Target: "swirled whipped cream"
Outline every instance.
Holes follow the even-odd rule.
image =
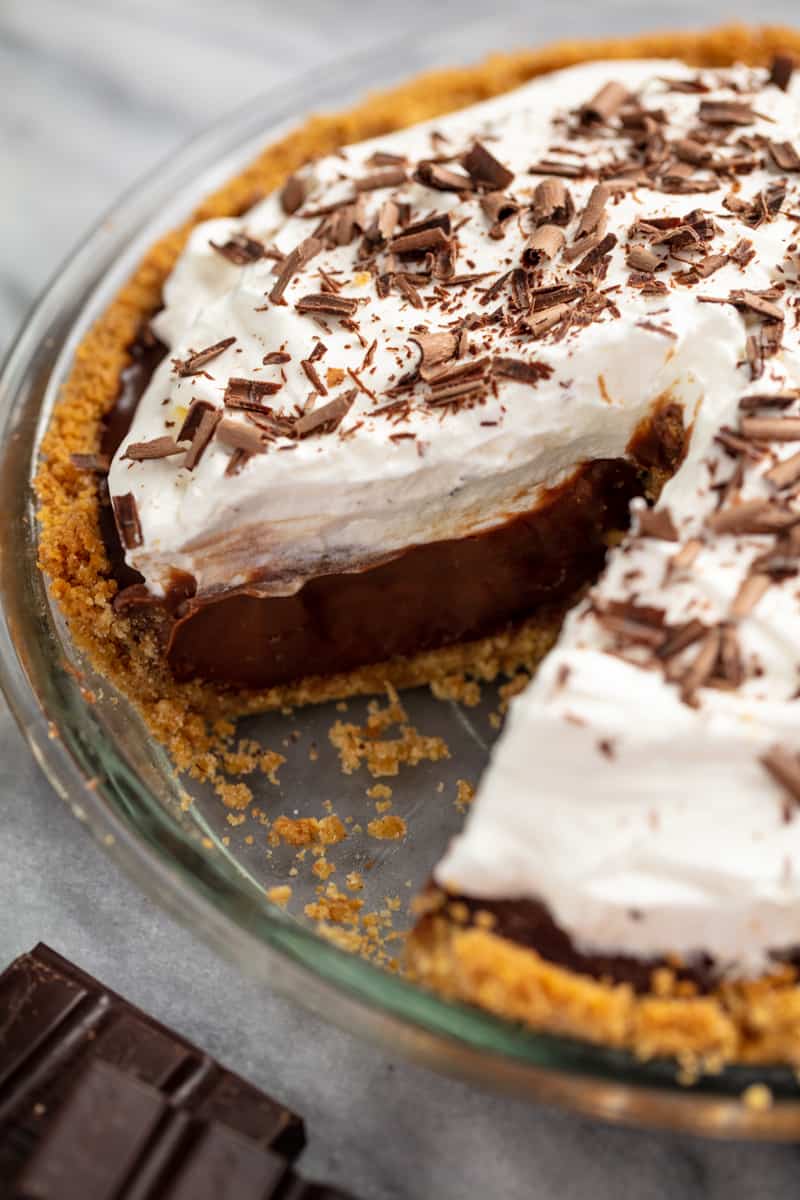
[[[692,332],[701,399],[693,409],[691,450],[652,511],[637,500],[631,534],[610,556],[603,576],[567,621],[557,644],[528,689],[515,700],[464,833],[455,839],[435,874],[439,883],[474,898],[531,898],[542,901],[581,953],[658,957],[711,955],[720,974],[756,975],[800,944],[800,459],[800,341],[798,337],[798,159],[792,143],[798,128],[798,86],[778,89],[761,73],[692,74],[697,91],[675,96],[653,81],[644,88],[646,103],[669,114],[661,133],[671,147],[693,127],[677,161],[711,162],[726,154],[752,155],[753,167],[692,200],[723,231],[710,252],[745,237],[755,255],[742,265],[730,260],[690,282],[686,246],[670,252],[659,278],[668,286],[657,320],[678,333],[673,343],[679,353]],[[641,214],[685,210],[682,204],[646,191],[637,192]],[[606,78],[628,82],[626,67],[605,67]],[[632,345],[624,360],[634,372],[637,351]],[[585,94],[579,71],[571,76],[578,96]],[[659,65],[657,75],[674,76],[676,69]]]
[[[545,77],[498,99],[310,163],[288,187],[237,219],[212,220],[196,226],[164,289],[164,306],[152,325],[169,350],[141,400],[130,433],[113,461],[109,481],[129,561],[159,596],[176,570],[194,575],[199,594],[257,579],[265,590],[289,593],[319,571],[377,560],[408,546],[481,531],[537,505],[541,496],[587,459],[623,456],[634,431],[665,396],[682,407],[689,425],[702,403],[720,405],[741,385],[742,320],[735,308],[698,304],[695,287],[660,286],[669,275],[640,273],[640,287],[629,286],[630,229],[640,217],[682,218],[698,206],[721,217],[709,248],[720,255],[735,249],[743,228],[722,205],[732,181],[748,197],[772,174],[758,168],[698,197],[686,192],[683,170],[709,180],[709,170],[679,161],[674,190],[639,189],[629,164],[635,130],[581,105],[600,93],[599,110],[619,101],[604,88],[612,76],[625,92],[624,102],[663,112],[673,138],[692,132],[700,97],[662,81],[689,78],[687,67],[671,62],[585,65]],[[785,249],[788,224],[784,218],[747,231],[757,252],[745,270],[727,260],[712,279],[717,290],[769,287]],[[760,117],[751,128],[784,139],[795,126],[797,102],[773,87],[758,94]],[[750,94],[754,73],[743,68],[728,75],[711,95]]]

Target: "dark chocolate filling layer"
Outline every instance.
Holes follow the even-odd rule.
[[[109,507],[102,511],[103,534],[115,577],[125,593],[118,598],[121,607],[140,615],[160,632],[170,668],[177,679],[199,678],[225,685],[265,688],[311,675],[345,672],[369,664],[495,633],[539,612],[557,620],[576,592],[602,571],[608,532],[628,526],[630,499],[642,493],[650,468],[673,468],[682,451],[682,418],[674,405],[659,411],[628,448],[632,459],[600,459],[579,467],[568,481],[548,493],[533,509],[477,535],[412,546],[377,564],[347,563],[345,569],[317,575],[290,596],[264,596],[256,584],[212,595],[192,596],[192,581],[184,576],[165,605],[148,596],[141,576],[126,565]],[[102,451],[112,456],[126,434],[140,398],[166,348],[147,331],[134,344],[132,365],[122,375],[118,400],[106,423]]]
[[[535,951],[546,961],[574,972],[598,979],[608,979],[618,983],[629,983],[640,995],[651,990],[653,971],[667,966],[678,980],[692,982],[700,992],[710,992],[719,981],[722,973],[719,964],[709,955],[703,954],[679,965],[659,958],[642,958],[631,955],[610,955],[586,954],[577,949],[569,935],[556,923],[545,903],[534,899],[483,900],[460,895],[451,898],[451,902],[465,905],[473,921],[477,913],[489,913],[493,919],[491,932],[518,945]],[[775,963],[800,967],[800,946],[771,953]]]

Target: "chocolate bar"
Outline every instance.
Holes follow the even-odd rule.
[[[0,1194],[18,1200],[224,1200],[345,1200],[341,1193],[299,1179],[291,1165],[306,1143],[302,1119],[42,944],[0,974]]]

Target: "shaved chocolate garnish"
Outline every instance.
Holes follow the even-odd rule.
[[[335,431],[350,409],[357,395],[357,389],[353,388],[300,418],[295,422],[294,429],[296,436],[302,439],[313,433],[330,433]]]
[[[563,230],[555,225],[550,224],[540,226],[533,234],[523,254],[523,262],[533,267],[544,261],[550,261],[560,252],[565,242],[565,236]]]
[[[387,166],[403,166],[407,164],[407,159],[404,155],[396,153],[383,151],[375,151],[367,161],[367,165],[376,167]]]
[[[679,537],[668,506],[655,509],[645,508],[638,513],[638,534],[643,537],[672,542],[676,542]]]
[[[520,328],[534,338],[540,337],[563,321],[570,313],[570,307],[566,304],[556,304],[539,313],[535,312],[529,316],[523,318],[520,322]]]
[[[112,497],[112,506],[120,539],[124,547],[129,550],[140,547],[143,543],[143,536],[135,497],[131,492],[122,495]]]
[[[795,172],[800,171],[800,157],[792,144],[788,141],[776,142],[768,140],[766,144],[772,159],[779,170],[789,172]]]
[[[738,307],[750,310],[770,320],[780,322],[784,321],[784,314],[780,307],[763,295],[750,291],[742,290],[731,293],[729,300]]]
[[[225,445],[249,455],[264,453],[266,449],[262,436],[251,424],[246,424],[226,418],[220,421],[216,428],[216,439]]]
[[[685,273],[686,277],[692,277],[692,279],[704,279],[709,277],[728,262],[730,256],[724,253],[720,253],[707,256],[692,264],[690,270]]]
[[[721,638],[720,649],[717,664],[717,671],[720,681],[732,688],[738,688],[744,680],[745,674],[737,631],[730,623],[724,623],[720,628]]]
[[[709,630],[704,637],[694,660],[680,679],[681,697],[685,703],[693,706],[697,703],[696,698],[696,693],[710,678],[715,668],[720,651],[721,641],[721,632],[718,626]]]
[[[616,115],[628,98],[629,94],[627,90],[621,83],[614,81],[608,81],[579,111],[580,119],[585,123],[605,123]]]
[[[562,181],[557,178],[548,178],[541,181],[535,188],[532,207],[534,221],[537,226],[545,224],[566,225],[571,219],[574,212],[574,206],[570,193]]]
[[[777,744],[771,747],[759,760],[773,779],[787,792],[789,804],[784,811],[784,817],[786,821],[790,820],[794,809],[800,802],[800,757],[784,746]]]
[[[585,257],[588,253],[598,247],[603,239],[605,222],[605,218],[602,218],[600,226],[597,231],[582,238],[564,249],[563,254],[564,261],[571,262],[577,259]]]
[[[242,449],[235,449],[228,461],[224,474],[227,477],[232,477],[239,474],[245,465],[249,462],[253,455]]]
[[[528,173],[577,179],[587,175],[587,169],[584,163],[571,163],[557,160],[545,159],[531,165]]]
[[[752,499],[729,505],[710,515],[705,523],[716,533],[742,534],[775,532],[800,522],[800,514],[793,513],[774,502],[760,499]]]
[[[575,285],[571,284],[557,284],[531,289],[532,306],[535,313],[558,304],[567,303],[586,295],[586,285],[582,284]]]
[[[401,166],[394,166],[387,169],[374,172],[355,180],[354,185],[357,191],[362,192],[376,190],[389,187],[397,187],[406,182],[407,176],[405,168]]]
[[[305,180],[298,175],[292,174],[287,179],[280,193],[280,201],[283,212],[288,215],[292,215],[299,210],[305,200],[307,192],[307,186]]]
[[[480,300],[481,305],[486,305],[496,299],[502,290],[512,277],[513,272],[509,270],[499,277],[483,294]]]
[[[695,166],[703,166],[709,163],[713,156],[713,151],[711,146],[687,137],[671,143],[670,149],[680,159]]]
[[[658,658],[662,660],[667,660],[677,655],[699,640],[706,634],[708,628],[700,619],[695,618],[671,630],[666,639],[655,651]]]
[[[646,645],[656,649],[664,643],[666,636],[663,610],[652,606],[639,605],[631,601],[609,601],[601,608],[594,605],[594,615],[603,627],[623,641]]]
[[[793,55],[787,52],[780,52],[775,55],[772,61],[770,73],[769,82],[786,92],[795,67],[795,59]]]
[[[275,283],[269,294],[269,298],[274,304],[283,303],[283,295],[291,279],[317,254],[322,250],[323,244],[321,240],[312,236],[304,240],[287,255],[281,266],[281,270]]]
[[[528,274],[523,268],[515,268],[512,273],[511,282],[511,289],[513,302],[516,309],[521,313],[526,313],[530,311],[531,305],[531,297]]]
[[[281,351],[274,351],[266,354],[261,361],[263,365],[285,364],[291,361],[291,354]]]
[[[448,244],[449,239],[442,229],[438,227],[431,228],[411,233],[403,233],[392,239],[388,246],[390,251],[399,255],[438,249]]]
[[[217,425],[223,417],[221,411],[205,401],[199,400],[193,402],[177,438],[178,442],[189,440],[191,444],[182,465],[186,470],[193,470],[201,459],[214,434]]]
[[[313,293],[300,298],[294,306],[300,313],[324,314],[339,317],[346,317],[354,315],[358,307],[358,301],[354,298],[334,294],[322,293]]]
[[[133,461],[140,461],[155,460],[173,456],[183,452],[182,448],[178,445],[173,437],[166,435],[142,442],[129,444],[121,458]]]
[[[209,243],[214,250],[234,265],[245,266],[257,261],[265,256],[265,248],[262,242],[243,233],[235,233],[223,244],[215,243],[212,239]]]
[[[674,554],[670,560],[669,567],[670,571],[675,571],[686,570],[693,564],[702,548],[703,544],[699,539],[693,538],[688,541]]]
[[[70,455],[70,461],[74,467],[78,470],[101,475],[106,475],[110,467],[110,459],[108,455],[100,453],[74,453]]]
[[[656,253],[646,247],[633,245],[627,248],[626,253],[626,261],[629,266],[640,272],[653,272],[662,260]]]
[[[764,452],[762,448],[754,446],[745,438],[728,427],[722,426],[714,436],[714,441],[725,448],[733,456],[742,455],[754,461],[759,461],[763,456]]]
[[[424,302],[418,290],[407,276],[402,274],[397,274],[394,280],[395,285],[404,297],[414,307],[420,309],[424,307]]]
[[[493,374],[519,382],[535,386],[543,379],[549,379],[553,373],[553,369],[551,365],[540,361],[515,359],[507,356],[498,356],[493,359],[491,364]]]
[[[476,185],[502,190],[508,187],[514,179],[514,174],[498,161],[482,143],[476,141],[464,158],[463,162],[466,170]]]
[[[455,171],[432,161],[423,161],[418,164],[414,177],[421,183],[436,190],[461,192],[472,190],[474,186],[472,178],[460,171]]]
[[[173,365],[176,372],[181,378],[196,374],[208,363],[220,355],[237,341],[236,337],[229,337],[211,345],[202,350],[191,353],[185,360],[173,359]]]
[[[449,332],[440,332],[438,333],[412,333],[409,337],[419,348],[421,355],[421,367],[428,369],[437,366],[455,357],[458,347],[458,338],[456,334]]]
[[[384,201],[379,211],[377,219],[377,230],[381,238],[386,241],[391,237],[399,222],[400,211],[398,205],[391,199]]]
[[[503,237],[507,223],[519,212],[519,204],[504,192],[492,191],[482,195],[480,203],[483,211],[490,222],[490,236],[496,239]]]
[[[605,211],[606,206],[610,197],[610,192],[607,184],[599,183],[593,188],[586,205],[581,215],[575,238],[580,238],[596,231],[599,227]]]
[[[314,357],[312,356],[301,361],[301,367],[314,388],[320,395],[325,396],[328,394],[327,387],[323,382],[314,364]]]
[[[265,398],[276,394],[284,386],[283,381],[276,381],[258,380],[235,377],[228,380],[222,403],[228,408],[258,410],[263,408]]]
[[[705,100],[700,102],[698,115],[701,121],[706,124],[720,126],[745,126],[753,123],[756,119],[757,115],[748,103],[732,101],[715,101]]]
[[[765,478],[777,488],[781,489],[792,485],[800,480],[800,451],[781,462],[765,473]]]
[[[575,266],[574,270],[581,274],[590,272],[617,244],[617,237],[614,233],[609,233]]]
[[[773,408],[784,409],[790,407],[800,396],[799,392],[780,393],[757,393],[746,395],[739,400],[739,409],[746,412],[759,411],[764,408]]]
[[[772,581],[767,574],[753,573],[746,577],[739,588],[731,605],[730,614],[733,618],[743,618],[749,615],[769,588]]]
[[[783,416],[769,417],[754,417],[750,416],[742,418],[741,429],[745,437],[758,440],[784,442],[800,440],[800,417]]]

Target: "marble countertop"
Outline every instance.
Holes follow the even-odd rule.
[[[469,1194],[516,1200],[570,1200],[590,1194],[597,1200],[630,1194],[641,1200],[787,1196],[794,1193],[800,1147],[743,1146],[613,1128],[538,1106],[497,1097],[411,1065],[333,1028],[236,973],[140,895],[100,851],[50,790],[0,700],[0,965],[43,939],[304,1113],[311,1135],[304,1170],[350,1187],[364,1200],[461,1200]],[[4,81],[0,121],[4,184],[0,192],[0,352],[5,348],[28,306],[78,238],[127,185],[210,121],[256,94],[348,50],[383,44],[429,22],[438,28],[471,29],[476,55],[521,29],[530,42],[579,33],[611,33],[754,16],[752,3],[674,0],[667,8],[650,0],[534,0],[526,6],[493,2],[487,19],[485,0],[403,0],[296,0],[292,6],[264,0],[51,0],[4,0],[0,7],[0,77]],[[797,14],[796,0],[763,1],[758,19],[789,23]]]

